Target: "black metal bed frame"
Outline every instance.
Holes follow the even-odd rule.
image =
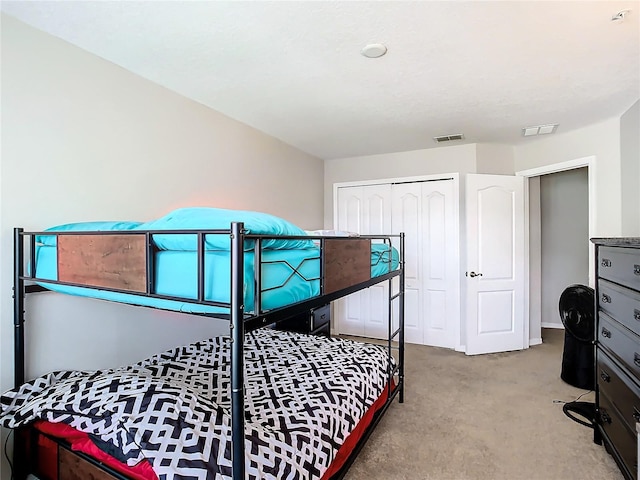
[[[25,382],[25,297],[27,293],[50,291],[41,284],[53,284],[111,291],[117,293],[132,293],[131,291],[43,279],[25,273],[25,260],[30,259],[32,272],[36,272],[36,236],[87,235],[146,235],[146,257],[147,279],[146,292],[134,294],[165,300],[230,308],[230,314],[207,313],[193,314],[230,320],[231,354],[231,417],[232,439],[232,475],[234,480],[245,480],[244,439],[244,358],[243,349],[245,332],[283,320],[382,282],[388,281],[388,326],[387,351],[389,358],[387,390],[387,398],[384,404],[375,414],[371,422],[340,470],[333,478],[341,480],[392,402],[397,395],[401,404],[404,400],[404,346],[405,238],[404,233],[393,235],[362,235],[360,239],[382,240],[391,247],[391,238],[399,238],[399,265],[397,269],[355,285],[325,294],[324,289],[323,255],[325,239],[334,237],[247,235],[243,222],[232,222],[230,230],[86,231],[50,231],[26,232],[21,228],[14,228],[14,387],[18,387]],[[320,277],[316,280],[320,280],[320,295],[291,305],[263,312],[261,305],[261,261],[262,241],[269,239],[288,240],[292,239],[318,241],[320,245]],[[197,299],[159,295],[153,292],[155,246],[151,238],[156,235],[188,234],[197,236],[198,280],[198,292]],[[230,235],[231,294],[229,303],[209,301],[204,299],[204,283],[205,235]],[[255,241],[254,254],[255,310],[249,314],[245,313],[243,293],[245,244],[247,240]],[[83,454],[84,459],[120,479],[127,478],[88,456]],[[398,300],[398,328],[393,330],[393,300]],[[19,469],[22,454],[17,444],[14,448],[14,468]],[[393,293],[392,280],[399,276],[399,288],[397,293]],[[391,359],[393,350],[398,350],[398,359],[393,369]],[[24,239],[29,237],[29,257],[25,256]]]

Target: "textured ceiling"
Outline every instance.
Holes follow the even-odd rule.
[[[540,1],[306,2],[219,2],[117,2],[75,2],[1,1],[2,11],[179,93],[319,157],[326,159],[436,147],[433,136],[464,132],[466,142],[494,142],[514,144],[536,140],[521,138],[522,126],[559,122],[558,133],[620,115],[640,97],[640,1]],[[389,48],[386,56],[371,60],[358,54],[365,44],[381,42]],[[611,16],[623,9],[632,9],[623,22],[611,22]]]

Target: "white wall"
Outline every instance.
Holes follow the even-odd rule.
[[[0,167],[0,332],[1,386],[3,391],[13,384],[12,282],[12,228],[40,229],[60,223],[89,220],[149,220],[177,207],[201,205],[258,210],[278,215],[308,229],[321,228],[323,220],[322,188],[323,162],[258,131],[137,76],[106,61],[3,15],[2,20],[2,145]],[[29,345],[39,347],[28,352],[28,375],[61,365],[91,368],[99,365],[128,363],[166,346],[213,331],[202,318],[182,317],[175,322],[174,315],[47,293],[27,303]],[[36,322],[45,322],[48,327],[35,331]]]
[[[522,171],[592,156],[596,156],[592,173],[595,177],[596,203],[594,207],[595,215],[592,236],[619,236],[621,232],[620,159],[620,118],[615,118],[570,132],[556,134],[536,139],[527,144],[514,147],[515,171]]]
[[[574,284],[589,285],[589,275],[588,174],[587,168],[581,168],[540,176],[541,244],[541,315],[543,327],[564,328],[559,315],[558,302],[561,294],[567,286]]]
[[[514,164],[514,147],[509,145],[477,143],[476,146],[476,163],[477,173],[490,174],[512,175],[515,173]]]
[[[640,236],[640,99],[621,117],[620,125],[621,161],[622,227],[622,236]]]

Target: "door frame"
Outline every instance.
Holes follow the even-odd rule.
[[[333,184],[333,228],[337,229],[336,219],[338,218],[338,188],[384,184],[405,183],[432,181],[454,180],[454,196],[456,200],[454,207],[454,214],[457,219],[456,226],[457,245],[455,249],[457,253],[454,259],[454,268],[459,274],[455,295],[455,301],[458,306],[458,310],[457,314],[458,320],[455,324],[454,329],[455,345],[454,350],[464,352],[465,346],[462,340],[462,310],[461,305],[462,299],[461,295],[462,273],[461,268],[462,262],[461,257],[462,253],[461,246],[462,242],[461,233],[460,204],[461,200],[460,173],[458,172],[436,174],[366,180],[339,182]]]
[[[589,238],[593,238],[596,221],[596,211],[595,207],[597,203],[596,176],[596,156],[592,155],[562,162],[555,163],[534,168],[515,172],[515,175],[529,179],[547,174],[556,173],[580,168],[587,167],[588,177],[588,226]],[[531,253],[530,248],[530,213],[529,184],[528,180],[525,184],[525,205],[527,205],[527,212],[525,226],[525,249],[526,289],[529,293],[526,297],[525,308],[527,312],[531,313],[530,286],[533,274],[530,270]],[[530,329],[532,324],[531,320],[536,320],[537,332],[529,332],[529,345],[542,344],[540,308],[536,308],[536,319],[529,318]],[[595,270],[595,247],[589,240],[589,285],[594,288]],[[539,285],[541,280],[538,270],[535,279]],[[535,301],[541,301],[538,295]]]

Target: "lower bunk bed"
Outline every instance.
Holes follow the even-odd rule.
[[[11,429],[30,425],[30,430],[22,433],[22,441],[26,443],[26,463],[37,466],[31,473],[43,480],[69,480],[76,469],[87,472],[100,471],[93,463],[97,462],[109,468],[83,478],[123,478],[155,480],[232,478],[229,379],[229,338],[216,338],[170,350],[127,367],[91,372],[64,371],[37,378],[2,396],[3,422],[8,418]],[[389,376],[394,363],[381,346],[342,339],[307,335],[262,328],[245,334],[245,472],[248,479],[336,479],[365,433],[398,390]]]
[[[291,225],[286,233],[257,231],[254,216],[248,229],[243,222],[231,222],[230,229],[208,224],[158,230],[157,222],[134,231],[27,232],[15,228],[14,268],[15,388],[0,397],[0,425],[16,429],[12,477],[21,480],[31,474],[42,480],[109,479],[298,479],[321,480],[342,478],[380,419],[397,395],[403,402],[404,372],[404,235],[354,238],[315,238],[300,235]],[[111,300],[192,313],[229,320],[230,334],[170,350],[127,367],[91,372],[67,371],[54,373],[25,382],[25,294],[49,289],[104,299],[105,291]],[[301,334],[274,328],[342,297],[381,282],[388,282],[389,304],[388,340],[381,346],[342,339]],[[298,277],[313,287],[302,297],[278,306],[263,303],[272,289],[264,285],[263,276],[269,265],[283,265],[270,259],[271,250],[280,250],[302,240],[304,249],[313,251],[314,272],[303,275],[297,266],[284,279]],[[194,251],[193,288],[187,296],[158,292],[158,256],[167,250],[166,239],[190,240],[179,247]],[[208,268],[207,256],[225,246],[227,267]],[[208,280],[227,284],[220,299],[208,297]],[[57,267],[53,272],[43,261],[44,246]],[[399,253],[391,247],[391,236],[399,240]],[[227,238],[226,244],[211,243],[211,239]],[[391,321],[395,310],[398,322]]]

